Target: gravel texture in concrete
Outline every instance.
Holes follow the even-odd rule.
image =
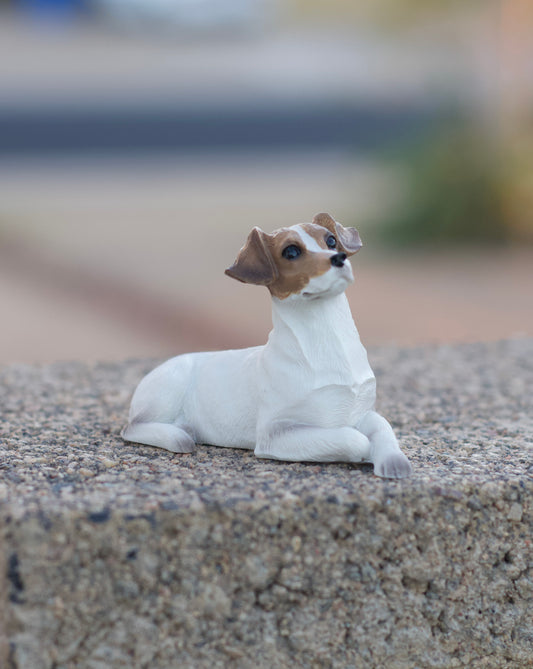
[[[246,451],[200,446],[193,455],[178,455],[122,442],[118,436],[134,386],[155,360],[94,365],[10,366],[0,371],[0,666],[12,669],[76,669],[208,667],[350,667],[425,668],[533,666],[532,494],[533,490],[533,338],[496,343],[434,348],[370,350],[370,358],[377,376],[379,410],[390,419],[414,468],[414,477],[401,482],[376,479],[370,466],[293,463],[259,460]]]

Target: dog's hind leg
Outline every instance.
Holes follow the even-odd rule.
[[[344,462],[360,463],[369,461],[370,455],[370,444],[368,438],[356,429],[350,427],[334,428],[323,428],[307,425],[286,425],[284,420],[281,424],[273,425],[268,434],[259,437],[254,453],[257,457],[291,461]]]
[[[157,422],[143,422],[135,420],[127,424],[121,433],[122,438],[126,441],[162,448],[175,453],[190,453],[194,451],[195,447],[195,442],[189,433],[177,426],[172,424]]]

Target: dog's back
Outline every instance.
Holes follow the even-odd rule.
[[[130,431],[126,429],[123,436],[128,440],[139,441],[133,437],[141,434],[141,424],[169,424],[189,434],[195,442],[246,448],[254,448],[257,407],[257,359],[263,347],[253,347],[247,349],[194,353],[177,356],[163,363],[142,379],[137,388],[132,399],[129,418]],[[176,436],[175,431],[170,430],[171,440]],[[160,445],[169,450],[177,451],[165,445]]]

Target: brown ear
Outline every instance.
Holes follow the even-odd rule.
[[[240,251],[235,262],[232,266],[225,270],[225,274],[242,282],[260,285],[269,285],[277,278],[278,274],[277,269],[272,259],[270,251],[266,243],[269,236],[259,228],[255,227],[250,233],[246,242]]]
[[[336,221],[327,213],[319,213],[314,217],[312,222],[325,228],[337,236],[341,248],[339,250],[343,251],[348,255],[353,255],[363,246],[358,231],[352,227],[346,228]]]
[[[334,234],[336,234],[336,222],[329,214],[325,213],[319,213],[314,216],[312,223],[318,225],[319,225],[327,229]]]

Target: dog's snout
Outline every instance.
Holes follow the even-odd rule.
[[[331,255],[330,261],[333,266],[338,267],[342,267],[348,256],[344,253],[337,253],[332,256]]]

